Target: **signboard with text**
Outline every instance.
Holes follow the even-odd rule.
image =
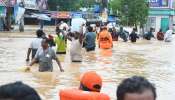
[[[71,13],[69,12],[63,11],[59,11],[61,12],[53,12],[51,15],[52,18],[58,18],[63,19],[67,19],[71,18]]]
[[[0,5],[3,6],[14,6],[16,2],[16,0],[0,0]]]
[[[37,9],[36,0],[24,0],[24,2],[25,8],[30,9]]]
[[[47,10],[48,8],[48,2],[47,4],[48,0],[36,0],[37,5],[40,11],[41,10]]]
[[[24,2],[24,7],[27,9],[37,9],[36,0],[17,0],[17,4],[21,3],[19,2]]]
[[[149,6],[152,7],[161,7],[162,1],[163,0],[149,0]]]
[[[151,7],[168,7],[170,2],[170,0],[148,0],[150,8]]]

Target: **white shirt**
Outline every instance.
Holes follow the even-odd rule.
[[[70,50],[71,60],[74,61],[82,61],[82,43],[81,45],[78,38],[76,41],[73,37],[71,44]]]
[[[62,30],[63,30],[65,26],[66,30],[69,30],[69,26],[65,23],[62,23],[59,28]]]
[[[83,34],[85,34],[87,32],[86,27],[87,26],[83,26]]]
[[[86,22],[86,20],[82,18],[73,18],[71,24],[72,24],[71,28],[71,32],[73,32],[78,31],[76,32],[81,32],[82,28],[81,30],[83,24],[87,23]]]
[[[35,38],[31,43],[29,48],[35,49],[39,49],[41,46],[42,38]]]
[[[171,42],[172,40],[172,35],[173,31],[172,30],[168,30],[165,34],[165,42]]]
[[[96,27],[96,31],[98,35],[100,32],[100,27]]]

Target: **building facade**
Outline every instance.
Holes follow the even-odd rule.
[[[146,25],[146,30],[148,31],[150,28],[151,27],[155,29],[155,32],[158,32],[161,28],[163,32],[166,32],[167,28],[173,29],[173,25],[174,25],[175,18],[174,15],[175,17],[174,5],[173,5],[175,0],[149,0],[149,4],[150,8],[149,13],[148,21]]]
[[[6,19],[10,18],[7,16],[7,14],[11,16],[13,15],[13,7],[16,2],[16,0],[0,0],[0,31],[2,31],[6,28],[4,27],[9,25],[8,24],[6,20]],[[10,21],[9,22],[10,24]]]

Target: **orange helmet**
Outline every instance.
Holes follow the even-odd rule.
[[[89,89],[87,90],[98,92],[100,92],[102,85],[102,79],[97,73],[93,71],[89,71],[89,72],[84,73],[82,77],[81,78],[81,82],[80,80],[81,84],[82,85],[87,88]]]

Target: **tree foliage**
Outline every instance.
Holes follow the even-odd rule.
[[[122,24],[126,25],[135,26],[139,25],[143,26],[146,22],[147,21],[149,8],[147,3],[146,0],[113,0],[112,2],[111,0],[110,6],[113,10],[114,14],[117,14],[117,11],[120,13],[118,14],[120,17]]]
[[[114,0],[109,3],[109,7],[113,9],[113,13],[116,15],[120,14],[121,8],[121,0]]]
[[[80,0],[81,7],[85,7],[89,8],[93,6],[95,3],[96,5],[96,0]]]

